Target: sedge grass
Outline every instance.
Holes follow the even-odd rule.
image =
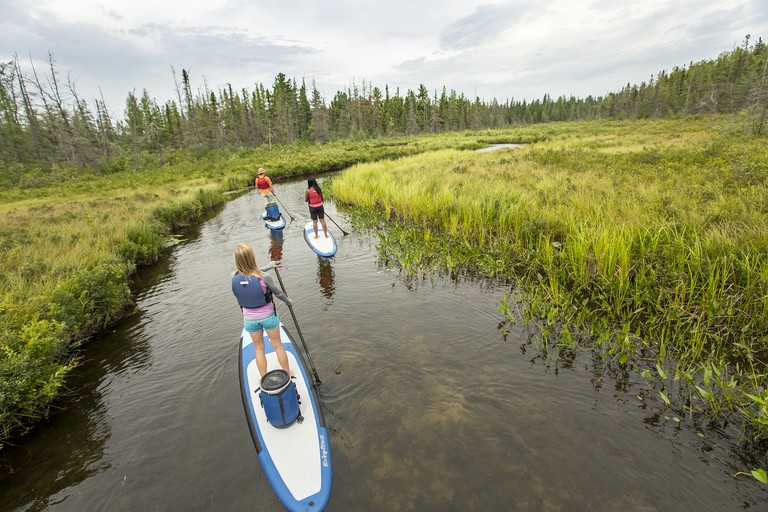
[[[385,258],[418,273],[447,262],[517,279],[523,319],[539,324],[543,349],[549,340],[590,340],[607,345],[601,356],[620,365],[631,364],[650,375],[685,374],[689,392],[706,378],[713,389],[695,410],[683,397],[673,404],[665,387],[656,388],[665,401],[695,417],[705,410],[720,418],[725,411],[741,418],[746,434],[755,439],[768,439],[757,389],[765,379],[768,339],[768,163],[764,139],[746,136],[732,117],[609,123],[569,123],[526,128],[526,137],[540,142],[516,149],[480,153],[444,149],[395,161],[356,165],[331,183],[335,200],[365,208],[380,208],[396,220],[380,243]],[[511,321],[515,316],[509,303],[506,308]],[[710,377],[715,368],[719,379]]]

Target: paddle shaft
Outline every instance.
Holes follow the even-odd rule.
[[[340,229],[345,236],[349,234],[348,233],[336,223],[336,221],[327,214],[327,211],[325,214],[326,218],[327,217]]]
[[[295,324],[306,355],[309,362],[317,384],[319,385],[321,382],[319,376],[312,360],[303,336],[300,329],[297,319],[293,310],[292,306],[289,305],[288,307],[291,314],[293,318]],[[282,279],[278,270],[275,265],[274,270],[279,281],[282,291],[287,295]]]

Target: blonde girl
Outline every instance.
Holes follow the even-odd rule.
[[[235,248],[235,260],[237,271],[232,278],[232,290],[238,301],[243,313],[245,330],[250,334],[256,353],[256,362],[260,375],[264,376],[267,372],[267,363],[263,335],[265,330],[276,353],[278,361],[282,369],[293,375],[290,369],[287,355],[282,345],[280,333],[280,320],[272,297],[276,297],[292,308],[293,303],[287,296],[274,282],[270,276],[264,274],[262,270],[257,266],[253,249],[248,244],[242,243]]]

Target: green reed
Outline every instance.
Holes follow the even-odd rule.
[[[751,438],[768,439],[756,390],[765,377],[768,348],[768,180],[763,140],[746,136],[730,118],[617,123],[573,123],[527,128],[527,138],[542,141],[522,148],[486,153],[450,150],[437,151],[392,161],[353,166],[333,182],[334,197],[340,202],[381,209],[393,220],[380,245],[384,258],[411,271],[426,272],[435,268],[457,269],[464,265],[488,275],[514,278],[521,293],[502,306],[511,322],[517,316],[540,327],[540,348],[578,343],[597,348],[607,362],[633,366],[662,382],[661,373],[675,375],[683,388],[703,404],[686,410],[692,416],[706,411],[718,417],[725,412],[741,417]],[[703,397],[696,387],[706,379],[716,391]],[[684,407],[683,390],[669,406]],[[672,399],[667,391],[659,389],[666,402]],[[509,140],[520,137],[510,130]]]

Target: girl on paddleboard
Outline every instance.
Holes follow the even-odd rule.
[[[267,364],[262,330],[266,331],[282,369],[292,375],[287,356],[282,344],[280,333],[280,320],[272,297],[276,297],[292,308],[293,303],[274,281],[257,266],[253,250],[248,244],[242,243],[235,248],[235,260],[237,271],[232,278],[232,290],[237,299],[243,313],[245,330],[250,334],[255,350],[257,367],[261,376],[267,374]]]

